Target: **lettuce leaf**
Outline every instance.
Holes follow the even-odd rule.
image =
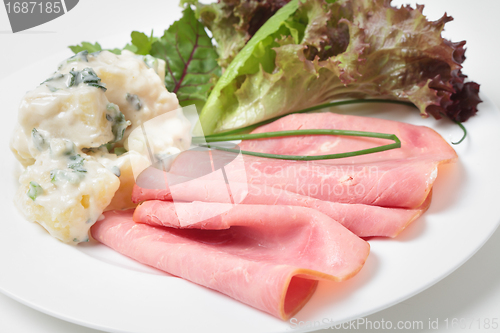
[[[199,3],[197,0],[181,0],[181,5],[186,3],[195,5],[197,9],[197,15],[200,20],[212,33],[214,38],[217,42],[216,48],[219,55],[218,62],[220,66],[227,67],[238,53],[267,20],[271,17],[282,7],[287,4],[290,0],[268,0],[264,1],[260,0],[223,0],[208,5]]]
[[[423,116],[448,117],[457,121],[464,121],[477,112],[479,85],[473,82],[464,83],[466,76],[461,73],[465,42],[453,43],[442,38],[441,34],[444,24],[452,19],[445,15],[439,20],[430,23],[422,13],[423,6],[394,8],[390,4],[390,0],[339,0],[335,2],[320,0],[309,0],[304,2],[299,1],[296,9],[289,16],[276,19],[280,12],[293,5],[293,1],[284,7],[267,22],[238,54],[228,67],[214,89],[200,115],[205,134],[220,132],[242,127],[277,116],[338,99],[371,97],[388,98],[410,101],[416,105]],[[280,27],[271,31],[265,29],[267,23],[272,22]],[[240,55],[250,53],[245,59],[239,59]],[[253,42],[260,33],[258,44]]]
[[[274,40],[285,33],[291,31],[282,23],[286,20],[298,9],[298,0],[292,0],[289,4],[282,8],[269,20],[264,24],[244,48],[238,54],[225,71],[215,86],[200,114],[200,122],[203,128],[204,134],[210,134],[219,126],[218,123],[221,115],[235,113],[234,107],[238,105],[239,103],[235,94],[242,82],[238,79],[240,78],[252,75],[260,70],[265,70],[272,71],[275,66],[275,61],[276,53],[272,48],[281,45]],[[265,87],[257,86],[252,88],[262,92]],[[225,106],[233,109],[223,109]]]

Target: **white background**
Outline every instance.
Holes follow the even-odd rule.
[[[167,17],[179,15],[180,11],[175,0],[146,0],[136,1],[114,0],[81,0],[75,8],[60,18],[24,32],[12,34],[5,9],[0,7],[0,80],[6,79],[27,65],[44,59],[82,41],[110,41],[110,36],[117,36],[112,45],[102,45],[106,48],[123,46],[132,30],[148,32],[153,28],[159,36],[171,21]],[[459,269],[429,289],[397,305],[367,317],[371,321],[392,321],[394,325],[399,321],[424,321],[425,329],[418,332],[479,332],[474,329],[445,328],[445,319],[451,323],[453,318],[467,318],[468,321],[500,318],[500,262],[497,257],[500,253],[500,231],[496,231],[484,247]],[[454,21],[447,24],[444,36],[454,41],[467,40],[467,59],[464,65],[464,72],[471,79],[481,84],[481,94],[488,97],[496,106],[500,108],[500,94],[498,90],[500,43],[497,36],[500,31],[500,1],[494,0],[471,1],[457,0],[427,0],[418,2],[426,4],[424,12],[431,19],[436,20],[445,12],[454,17]],[[0,332],[98,332],[93,330],[56,319],[25,306],[0,293]],[[429,320],[439,320],[440,330],[430,330],[426,327]],[[491,143],[491,154],[498,154],[497,143]],[[493,330],[482,329],[481,332],[500,332],[500,328]],[[0,101],[9,91],[0,91]],[[398,0],[393,3],[399,5],[408,3]],[[47,74],[53,72],[54,68],[47,68]],[[4,112],[17,112],[17,110],[0,110]],[[367,331],[361,328],[354,332]]]

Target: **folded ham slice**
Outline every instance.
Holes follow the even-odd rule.
[[[437,168],[440,162],[426,159],[415,158],[400,160],[391,160],[368,164],[337,164],[333,165],[311,162],[289,161],[241,155],[242,163],[233,163],[235,153],[214,150],[210,151],[199,151],[191,150],[180,153],[170,167],[170,173],[192,178],[202,177],[206,180],[216,180],[221,179],[213,165],[224,165],[225,174],[230,183],[234,182],[263,185],[282,189],[302,195],[333,202],[375,205],[384,207],[415,208],[420,207],[428,196],[437,175]]]
[[[232,163],[237,154],[218,151],[200,151],[192,150],[181,153],[170,166],[170,173],[193,178],[206,177],[213,180],[221,178],[215,171],[223,166],[229,182],[237,182],[275,187],[302,195],[326,201],[402,208],[417,209],[424,204],[436,177],[439,164],[456,160],[457,156],[452,147],[436,132],[430,128],[393,121],[328,113],[311,113],[290,115],[256,129],[255,133],[274,131],[317,128],[324,129],[346,129],[397,134],[402,143],[402,147],[388,151],[342,159],[307,162],[280,160],[241,155],[241,163]],[[362,137],[311,135],[242,141],[239,147],[243,150],[289,155],[313,155],[337,153],[362,149],[387,144],[387,140]]]
[[[362,131],[395,134],[401,141],[401,148],[370,154],[340,159],[324,160],[319,163],[339,164],[354,163],[371,163],[379,161],[410,159],[414,158],[431,160],[442,163],[453,161],[457,158],[456,152],[440,135],[431,128],[413,125],[396,121],[325,112],[323,113],[316,113],[294,114],[283,117],[269,124],[261,126],[251,133],[258,133],[302,129],[336,129]],[[239,144],[242,150],[276,154],[295,155],[320,155],[359,150],[387,144],[391,142],[383,139],[360,137],[317,135],[298,136],[251,140],[245,140]]]
[[[180,201],[197,201],[223,203],[253,204],[266,205],[284,205],[308,207],[322,212],[343,225],[359,237],[381,236],[386,237],[395,237],[412,222],[427,210],[432,199],[430,194],[421,207],[415,209],[389,208],[359,204],[346,204],[326,201],[304,196],[288,191],[257,184],[233,184],[231,189],[226,183],[209,180],[183,178],[170,178],[182,182],[164,189],[142,188],[137,185],[133,189],[132,200],[136,203],[147,200]],[[161,180],[149,177],[150,184],[144,184],[145,180],[138,180],[147,187],[153,187]],[[140,214],[147,205],[142,205],[137,208],[136,214]],[[141,177],[147,177],[148,173],[155,172],[151,169],[143,173]]]
[[[212,203],[176,203],[161,201],[149,201],[142,204],[150,207],[134,215],[134,219],[151,225],[135,223],[132,218],[132,211],[114,211],[104,213],[105,218],[94,225],[91,230],[94,238],[117,251],[143,263],[223,293],[263,311],[286,320],[299,311],[312,295],[319,280],[342,281],[355,275],[362,267],[369,253],[369,245],[338,223],[322,213],[304,207],[244,205],[237,205],[222,215],[192,224],[188,219],[179,219],[176,210],[183,210],[191,214],[201,214],[211,207],[205,205],[228,205]]]

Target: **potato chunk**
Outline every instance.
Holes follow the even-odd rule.
[[[16,195],[16,202],[20,209],[29,220],[40,224],[53,236],[64,242],[74,244],[88,240],[88,231],[111,201],[120,184],[118,177],[91,157],[76,153],[71,142],[61,139],[53,139],[50,143],[50,147],[39,154],[34,165],[28,166],[20,177],[20,186]]]

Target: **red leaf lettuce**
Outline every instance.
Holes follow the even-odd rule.
[[[445,116],[462,123],[477,112],[479,85],[473,82],[465,82],[466,76],[461,72],[464,55],[464,42],[453,43],[440,37],[444,25],[453,18],[446,15],[436,21],[428,21],[422,13],[423,6],[394,8],[389,0],[339,0],[334,2],[324,0],[292,1],[266,22],[249,42],[251,15],[239,15],[237,20],[229,20],[226,12],[219,8],[228,3],[235,8],[243,8],[245,1],[224,0],[209,9],[205,6],[199,7],[198,11],[203,19],[203,12],[213,14],[209,27],[212,31],[220,50],[229,50],[225,59],[234,57],[215,86],[204,107],[200,117],[205,134],[239,128],[280,115],[338,99],[371,97],[388,98],[410,101],[416,105],[423,116],[431,115],[437,118]],[[237,31],[229,38],[221,38],[221,31]]]

